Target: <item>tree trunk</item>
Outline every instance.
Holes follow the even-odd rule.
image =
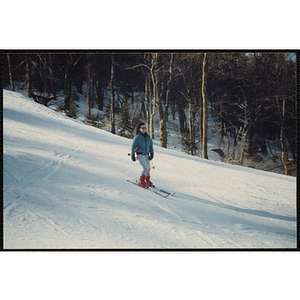
[[[202,104],[203,114],[203,126],[202,145],[202,157],[206,159],[208,159],[207,148],[207,143],[208,139],[207,135],[208,129],[208,106],[206,96],[206,88],[207,68],[207,59],[206,54],[205,52],[203,57],[202,74],[202,98],[203,106]]]
[[[163,107],[160,99],[159,98],[157,102],[158,112],[159,119],[160,135],[160,146],[165,148],[166,148],[166,146],[164,147],[164,136],[163,132],[165,131],[164,124],[165,126],[164,120],[164,116]]]
[[[104,100],[104,94],[103,87],[102,78],[99,78],[96,83],[96,87],[98,102],[98,108],[99,110],[103,110]]]
[[[132,107],[134,104],[134,88],[132,88],[131,101]]]
[[[172,74],[173,58],[174,54],[172,53],[170,58],[169,77],[167,83],[166,99],[164,107],[163,106],[161,101],[159,98],[158,105],[159,114],[160,130],[160,141],[161,147],[167,148],[167,121],[168,109],[170,94],[170,85],[172,78]]]
[[[170,95],[171,91],[170,87],[172,79],[173,71],[173,63],[174,55],[175,54],[171,53],[170,61],[169,76],[167,83],[166,101],[165,105],[164,120],[164,131],[163,133],[164,143],[163,147],[167,148],[167,124],[166,124],[168,117],[168,111],[170,99]]]
[[[182,137],[186,132],[186,127],[187,125],[185,112],[181,105],[179,104],[177,108],[178,110],[179,120],[180,126],[180,130]]]
[[[239,138],[239,137],[241,133],[241,127],[238,131],[237,127],[235,130],[235,134],[234,143],[232,155],[232,160],[235,161],[235,158],[237,145]],[[228,140],[228,159],[229,157],[229,138]],[[228,134],[227,137],[228,139]]]
[[[146,69],[148,70],[143,70],[143,72],[145,79],[144,87],[145,95],[144,101],[145,105],[145,122],[147,126],[148,127],[150,131],[150,120],[151,110],[150,99],[152,98],[151,95],[151,78],[150,80],[151,74],[150,75],[151,69]],[[146,57],[148,55],[144,54],[144,61],[147,66],[148,60]]]
[[[194,102],[190,97],[189,102],[189,148],[192,156],[193,155],[195,154],[195,113]]]
[[[148,129],[150,126],[150,85],[149,74],[150,73],[146,72],[145,77],[145,100],[144,98],[145,104],[146,115],[145,118],[145,124],[146,122]]]
[[[243,131],[241,139],[241,146],[240,161],[240,165],[243,165],[244,154],[245,150],[245,142],[247,134],[247,130],[246,132]]]
[[[53,55],[51,54],[49,54],[49,69],[50,77],[51,91],[52,95],[53,93],[54,99],[56,99],[56,93],[55,78],[53,72]]]
[[[92,73],[91,76],[91,88],[92,86],[91,93],[91,108],[94,108],[95,106],[95,101],[96,97],[95,92],[96,87],[95,86],[95,79]]]
[[[110,118],[110,124],[111,128],[110,132],[114,134],[115,134],[115,102],[114,79],[114,57],[115,56],[111,55],[111,74],[110,83],[111,97],[111,101]]]
[[[153,53],[150,71],[153,89],[152,90],[153,92],[152,97],[153,95],[152,104],[152,110],[150,118],[150,135],[153,140],[154,138],[154,118],[157,100],[158,96],[158,92],[157,83],[158,82],[157,77],[156,69],[157,65],[157,58],[158,54],[157,53]],[[154,72],[153,71],[154,68]]]
[[[32,93],[31,76],[31,70],[30,59],[29,55],[31,54],[26,54],[26,71],[25,75],[27,87],[27,97],[30,98],[32,97]]]
[[[14,91],[15,91],[14,83],[12,73],[11,67],[10,58],[9,54],[7,54],[8,67],[9,73],[10,82],[11,86],[11,90]]]
[[[284,136],[285,117],[285,107],[286,101],[284,97],[283,102],[282,110],[281,123],[280,134],[281,152],[282,150],[281,159],[284,166],[285,171],[285,175],[288,175],[288,165],[287,167],[288,161],[288,157],[286,144]],[[277,99],[278,106],[279,108],[279,103]],[[280,109],[279,112],[280,114]]]
[[[65,109],[67,109],[69,108],[69,102],[68,87],[68,67],[66,67],[64,75],[64,93],[65,105],[64,103]]]
[[[257,149],[256,141],[254,141],[254,134],[253,130],[249,130],[248,148],[248,154],[251,156],[256,154],[257,153],[256,149]]]
[[[91,63],[89,55],[88,54],[88,58],[87,73],[88,73],[87,76],[87,102],[88,114],[90,117],[91,113]]]
[[[201,153],[200,150],[202,145],[203,135],[203,106],[202,95],[202,91],[199,96],[200,96],[199,107],[199,153]],[[221,139],[220,142],[221,144]]]

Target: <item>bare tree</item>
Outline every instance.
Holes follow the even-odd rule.
[[[150,75],[152,80],[152,107],[150,117],[150,134],[152,139],[154,139],[154,118],[156,107],[158,96],[158,72],[157,67],[158,53],[153,53],[152,56],[150,71]]]
[[[207,148],[207,143],[208,139],[207,135],[208,131],[208,105],[206,97],[206,92],[207,64],[207,55],[205,52],[203,56],[202,71],[202,89],[201,87],[202,97],[203,120],[202,131],[202,157],[206,159],[208,159]]]
[[[26,54],[26,57],[25,78],[27,86],[27,97],[31,98],[32,96],[32,89],[31,72],[31,67],[30,58],[30,54]]]
[[[150,135],[153,140],[154,138],[154,117],[156,109],[158,94],[158,71],[157,69],[158,53],[151,53],[149,58],[147,58],[148,54],[144,54],[144,62],[134,66],[126,68],[128,70],[137,68],[142,67],[146,67],[149,72],[143,72],[145,76],[145,97],[144,101],[145,101],[146,118],[146,122],[150,131]]]
[[[145,100],[144,98],[145,106],[145,112],[146,112],[145,116],[147,127],[150,128],[150,123],[151,107],[150,103],[151,104],[150,100],[151,96],[150,94],[151,92],[150,79],[149,72],[147,71],[143,74],[145,74]]]
[[[15,91],[14,84],[13,76],[12,75],[12,71],[10,59],[10,55],[7,53],[8,68],[10,81],[12,91]]]
[[[90,117],[91,113],[91,104],[92,100],[91,98],[92,80],[92,76],[91,71],[92,65],[91,58],[91,54],[88,54],[87,59],[87,93],[87,102],[88,114]]]
[[[280,119],[280,135],[281,153],[281,159],[284,166],[285,171],[285,175],[288,175],[288,166],[287,166],[289,161],[288,158],[286,143],[284,135],[285,127],[286,101],[285,97],[283,97],[282,102],[282,112],[281,109],[278,107],[280,107],[278,98],[276,95],[276,99],[279,113]]]
[[[157,102],[159,118],[160,130],[160,141],[161,147],[167,148],[167,124],[168,108],[170,97],[170,85],[172,78],[173,61],[174,53],[171,53],[170,57],[169,70],[169,75],[167,83],[167,87],[165,104],[163,106],[163,104],[160,98],[158,98]]]
[[[147,67],[145,68],[147,69],[143,68],[142,72],[143,72],[145,78],[144,89],[145,97],[144,97],[145,117],[145,124],[146,122],[148,128],[150,128],[150,120],[152,111],[151,100],[153,98],[152,94],[151,83],[152,82],[150,73],[151,71],[151,67],[150,69],[148,65],[149,61],[149,56],[146,52],[144,55],[144,60],[145,64],[142,65]]]
[[[68,109],[70,100],[72,83],[72,75],[74,71],[75,66],[77,65],[82,56],[81,54],[74,54],[71,53],[64,55],[65,59],[64,61],[64,65],[59,67],[62,73],[64,82],[64,89],[63,87],[64,92],[65,106]]]
[[[110,122],[111,128],[110,132],[114,134],[115,134],[115,102],[114,79],[114,63],[115,65],[114,59],[114,55],[111,55],[111,74],[110,83],[111,97],[111,101],[110,118]]]
[[[196,78],[197,78],[199,71],[194,68],[190,67],[197,62],[197,54],[192,53],[187,55],[186,55],[182,62],[182,68],[180,68],[180,75],[182,79],[183,87],[180,91],[180,93],[188,104],[188,136],[185,136],[185,132],[183,135],[183,140],[184,144],[188,147],[188,152],[193,156],[196,152],[196,122],[197,100],[199,95],[197,87],[198,83]],[[183,112],[181,107],[178,110]]]
[[[50,77],[50,81],[51,91],[54,97],[55,100],[56,98],[56,91],[55,78],[53,70],[53,55],[51,52],[49,55],[49,66],[48,66]]]

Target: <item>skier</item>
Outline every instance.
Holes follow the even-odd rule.
[[[136,125],[135,130],[135,137],[134,137],[131,149],[131,158],[134,163],[136,159],[135,156],[135,151],[137,154],[138,160],[143,168],[142,173],[139,180],[139,186],[144,187],[151,187],[154,185],[150,180],[150,161],[154,158],[154,153],[152,139],[146,131],[146,126],[143,122]]]

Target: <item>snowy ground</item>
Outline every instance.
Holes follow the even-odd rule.
[[[19,93],[4,90],[4,249],[197,249],[251,249],[296,248],[296,178],[227,164],[186,155],[179,151],[161,148],[158,141],[154,141],[155,149],[154,168],[152,172],[152,180],[156,185],[177,192],[174,196],[164,199],[153,193],[128,183],[126,179],[138,178],[141,168],[138,162],[134,163],[127,157],[132,141],[84,124],[79,120],[73,120],[53,110],[36,103]]]

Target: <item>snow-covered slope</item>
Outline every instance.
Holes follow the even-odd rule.
[[[202,248],[296,248],[296,178],[212,161],[190,156],[174,150],[160,148],[155,140],[154,170],[152,168],[152,180],[156,185],[177,192],[165,199],[151,192],[130,184],[125,180],[139,177],[141,168],[138,162],[133,163],[127,155],[131,146],[131,140],[119,137],[69,118],[53,110],[38,104],[18,93],[4,90],[4,249],[97,249]]]

